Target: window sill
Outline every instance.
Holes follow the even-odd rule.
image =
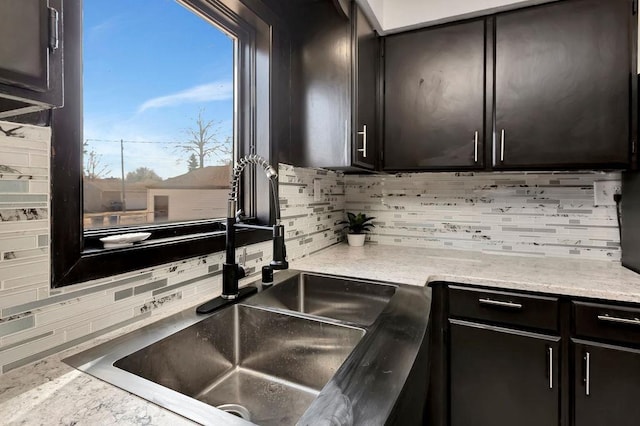
[[[210,232],[149,240],[127,247],[106,249],[94,247],[88,248],[82,252],[80,258],[67,273],[54,282],[54,287],[60,287],[115,275],[173,262],[223,251],[225,247],[225,231],[220,231]],[[252,230],[237,230],[236,235],[236,247],[240,247],[270,240],[272,236],[270,231]]]
[[[160,223],[154,223],[135,226],[115,226],[89,229],[84,231],[84,252],[103,250],[103,244],[99,239],[104,237],[122,234],[148,232],[152,234],[149,240],[144,243],[154,242],[161,240],[167,240],[171,238],[175,241],[192,236],[203,234],[213,235],[220,232],[224,232],[224,220],[213,219],[215,220],[208,220],[190,221],[179,223],[174,222]]]

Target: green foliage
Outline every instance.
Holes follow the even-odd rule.
[[[348,220],[339,222],[339,224],[347,224],[343,229],[348,229],[350,234],[362,234],[371,230],[369,229],[375,226],[371,223],[367,223],[376,218],[366,216],[366,214],[362,213],[355,214],[347,211],[347,216]]]
[[[162,178],[156,174],[153,170],[146,167],[138,167],[135,171],[127,173],[126,178],[127,182],[135,182],[156,181],[162,181]]]
[[[193,153],[192,153],[188,161],[188,170],[189,172],[194,170],[198,168],[199,166],[199,164],[195,154]]]

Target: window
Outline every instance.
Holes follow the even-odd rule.
[[[181,152],[179,134],[182,125],[176,124],[173,135],[165,130],[149,136],[139,133],[100,133],[123,128],[122,118],[92,108],[101,102],[116,104],[111,111],[127,110],[139,113],[158,114],[161,107],[199,97],[197,90],[221,91],[220,99],[232,95],[233,112],[232,120],[207,116],[207,110],[214,105],[193,104],[189,115],[198,130],[198,121],[221,120],[218,153],[225,151],[227,156],[204,156],[202,166],[223,166],[241,155],[256,153],[275,161],[270,140],[274,105],[279,103],[278,116],[286,123],[288,97],[286,89],[275,93],[270,69],[278,65],[277,87],[285,87],[288,80],[288,62],[274,59],[272,52],[288,40],[280,37],[273,24],[277,20],[259,0],[182,0],[180,6],[169,0],[137,2],[118,0],[121,5],[99,0],[84,0],[88,13],[101,13],[94,5],[119,10],[117,16],[129,19],[128,15],[145,15],[147,9],[167,7],[180,8],[184,19],[196,20],[201,27],[191,34],[199,40],[184,48],[206,49],[207,37],[202,31],[226,38],[233,57],[233,86],[218,87],[206,86],[206,81],[225,81],[223,76],[207,75],[211,55],[204,52],[195,56],[194,68],[201,68],[201,81],[195,78],[193,84],[172,76],[175,91],[166,93],[153,84],[148,87],[139,82],[124,88],[137,93],[123,95],[121,106],[117,99],[100,93],[105,87],[109,91],[118,84],[105,84],[113,75],[101,75],[106,70],[93,67],[96,55],[86,53],[86,75],[82,67],[83,35],[88,41],[90,28],[82,28],[82,1],[66,2],[63,19],[63,34],[65,62],[65,106],[52,112],[52,286],[57,287],[214,252],[224,249],[224,232],[217,213],[203,212],[209,207],[191,208],[191,215],[174,216],[174,212],[184,207],[171,201],[181,191],[168,191],[160,185],[145,186],[146,206],[133,205],[143,198],[134,198],[133,185],[128,186],[127,175],[150,175],[152,157],[162,158],[165,147],[172,163]],[[120,187],[111,198],[103,196],[98,213],[86,211],[97,191],[89,194],[81,178],[92,170],[87,161],[118,169],[111,183]],[[267,185],[250,172],[244,175],[241,200],[245,211],[263,223],[269,222],[270,208]],[[116,249],[103,249],[99,238],[120,233],[148,231],[153,234],[149,240],[136,246]],[[238,244],[248,244],[269,239],[269,232],[251,231],[238,233]],[[139,38],[154,37],[155,32],[192,31],[166,22],[161,29],[143,34]],[[164,48],[163,55],[171,56],[171,49],[181,49],[177,36],[173,38],[157,37],[172,45]],[[166,164],[153,171],[165,182],[188,174],[170,176]],[[148,53],[139,44],[144,40],[135,40],[136,54],[154,59],[158,52]],[[145,212],[143,221],[132,220],[134,206]],[[149,81],[156,75],[153,69],[141,70],[131,69],[132,74],[146,73]],[[187,173],[190,155],[179,162]],[[98,20],[87,19],[86,23],[100,30]],[[152,145],[155,153],[139,163],[145,156],[145,146],[151,152]],[[87,92],[83,109],[83,79]],[[165,121],[161,116],[155,116],[151,123]],[[129,95],[137,95],[143,102],[132,101]],[[119,63],[113,62],[112,66],[124,66],[126,59]],[[191,164],[199,169],[200,159]],[[111,25],[105,19],[103,30]],[[168,61],[166,67],[179,66]],[[116,162],[124,160],[125,168]]]
[[[234,148],[234,64],[236,37],[172,0],[156,0],[145,2],[89,0],[84,3],[83,38],[83,193],[84,229],[218,218],[225,218]]]

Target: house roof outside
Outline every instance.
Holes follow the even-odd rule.
[[[85,188],[92,187],[102,192],[122,192],[122,184],[120,179],[114,178],[108,178],[106,179],[96,179],[90,180],[86,179],[82,182]],[[132,183],[125,180],[125,192],[145,192],[149,185],[156,182],[152,181],[136,182]]]
[[[170,178],[160,182],[154,182],[146,187],[153,189],[225,189],[230,187],[230,181],[232,170],[231,165],[223,165],[221,166],[209,166],[202,168],[198,168],[185,174]]]

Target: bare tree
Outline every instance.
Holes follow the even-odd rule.
[[[198,168],[203,168],[205,160],[214,155],[218,158],[219,163],[224,164],[228,163],[226,157],[231,158],[233,150],[231,141],[231,137],[224,137],[220,135],[221,129],[221,122],[214,120],[206,120],[203,116],[203,110],[200,110],[194,127],[185,130],[187,137],[186,141],[177,144],[176,148],[180,151],[188,155],[195,155],[196,164]]]
[[[85,155],[84,177],[89,180],[94,180],[104,178],[111,174],[111,169],[106,165],[102,163],[100,154],[97,154],[95,150],[91,149],[90,151],[84,151]]]

